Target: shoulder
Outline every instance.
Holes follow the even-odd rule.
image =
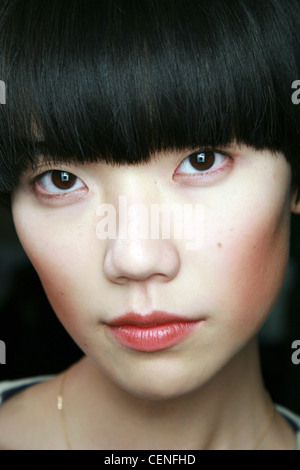
[[[56,408],[57,391],[59,387],[59,376],[42,376],[32,378],[2,382],[0,384],[0,449],[9,449],[13,450],[22,449],[37,449],[51,447],[55,446],[55,440],[57,436],[55,429],[58,424],[58,416],[55,412]]]
[[[54,376],[39,376],[35,377],[27,378],[13,380],[9,380],[0,382],[0,408],[4,403],[4,402],[12,396],[31,386],[36,384],[47,380],[52,378]]]
[[[296,414],[288,409],[280,405],[276,405],[276,408],[279,413],[284,417],[285,417],[293,429],[296,434],[297,444],[297,450],[300,450],[300,416]]]

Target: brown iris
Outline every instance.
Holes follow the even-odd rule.
[[[215,152],[213,151],[203,151],[205,152],[200,152],[192,154],[189,158],[190,163],[194,168],[198,170],[205,171],[211,168],[215,162]]]
[[[65,171],[53,170],[51,173],[51,178],[52,182],[58,189],[65,190],[71,189],[74,185],[76,181],[77,177],[74,175]]]

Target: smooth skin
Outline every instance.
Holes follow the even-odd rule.
[[[269,423],[270,401],[262,383],[256,335],[275,302],[282,284],[289,256],[290,214],[300,210],[295,191],[291,190],[291,168],[282,155],[233,144],[217,151],[214,165],[203,172],[195,171],[188,158],[196,149],[158,152],[147,165],[113,167],[103,163],[48,166],[42,163],[37,171],[26,173],[13,195],[12,206],[14,221],[19,238],[39,276],[57,316],[86,356],[71,367],[67,374],[64,388],[65,414],[71,444],[74,449],[251,449],[295,449],[295,434],[285,420],[276,412],[270,428],[260,443],[256,441]],[[203,244],[199,250],[187,250],[185,239],[140,239],[138,230],[125,240],[120,238],[101,240],[96,236],[97,208],[102,203],[118,205],[120,195],[126,196],[129,204],[143,204],[150,210],[151,204],[171,203],[204,205]],[[61,380],[60,374],[48,382],[30,388],[6,402],[0,413],[0,448],[65,448],[66,444],[56,406]],[[145,315],[153,310],[161,310],[202,321],[189,337],[168,349],[152,352],[135,351],[121,344],[113,337],[107,323],[131,310]],[[58,193],[48,169],[65,171],[78,177],[71,188]],[[39,174],[45,174],[32,185],[32,180]],[[138,227],[140,221],[136,219],[132,227]]]

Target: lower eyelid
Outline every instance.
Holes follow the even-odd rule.
[[[62,193],[52,193],[42,189],[42,188],[39,189],[35,186],[32,187],[32,192],[37,199],[41,204],[45,203],[46,205],[53,206],[60,206],[73,204],[82,199],[82,197],[88,192],[86,187],[79,188],[73,191],[66,192]]]

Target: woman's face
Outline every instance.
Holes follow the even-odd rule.
[[[234,145],[216,152],[193,149],[156,153],[150,163],[136,166],[110,166],[103,163],[80,165],[54,165],[52,175],[47,165],[39,167],[38,171],[27,173],[13,195],[13,216],[20,240],[36,270],[57,316],[80,347],[114,382],[133,394],[154,398],[177,396],[197,388],[214,376],[247,344],[265,320],[280,290],[288,259],[291,200],[291,168],[282,155]],[[154,205],[163,205],[168,208],[175,203],[179,209],[200,207],[200,221],[191,238],[175,236],[173,228],[169,236],[151,237],[150,223],[147,237],[141,235],[145,222],[145,210],[150,215]],[[181,318],[159,314],[147,325],[147,315],[154,311],[165,312]],[[196,226],[196,210],[192,210],[189,221]],[[108,219],[105,203],[115,210]],[[129,311],[140,315],[122,318]],[[176,213],[177,227],[182,225]]]

